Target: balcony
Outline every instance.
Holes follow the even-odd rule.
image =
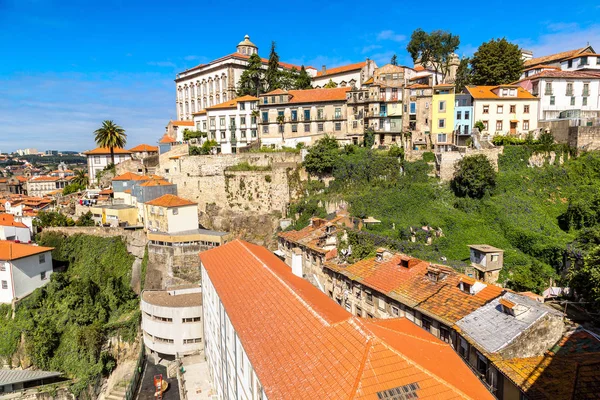
[[[567,90],[565,95],[570,97],[573,96],[573,91],[571,90]]]
[[[236,125],[234,124],[230,124],[229,126],[229,130],[231,131],[235,131],[236,129]]]
[[[553,95],[553,90],[551,89],[546,89],[544,93],[546,95]]]
[[[336,120],[341,120],[346,118],[342,115],[335,115],[333,119]]]
[[[324,114],[319,115],[319,113],[314,119],[314,121],[323,121],[327,120],[327,116]]]
[[[368,102],[369,98],[368,94],[364,93],[353,93],[348,95],[347,99],[347,103],[350,104],[355,104]]]

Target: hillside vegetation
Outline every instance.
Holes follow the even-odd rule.
[[[56,233],[43,233],[37,242],[41,245],[56,247],[52,253],[55,267],[64,263],[67,271],[52,273],[50,282],[19,303],[14,320],[10,318],[10,306],[0,306],[0,357],[17,368],[16,363],[26,364],[30,362],[39,369],[64,372],[66,376],[75,380],[71,388],[74,394],[78,394],[101,375],[109,373],[115,366],[114,358],[102,348],[108,337],[119,336],[126,340],[134,340],[139,323],[139,304],[137,296],[130,288],[131,268],[134,258],[128,253],[121,237],[105,238],[83,235],[66,237]]]
[[[572,251],[571,247],[582,248],[577,244],[600,219],[600,154],[592,153],[570,158],[562,165],[546,165],[538,168],[528,167],[528,160],[534,152],[544,152],[549,148],[536,145],[506,146],[499,160],[499,172],[495,178],[495,188],[480,199],[456,196],[449,185],[427,175],[432,167],[424,161],[408,162],[384,152],[350,146],[340,149],[320,150],[314,154],[326,153],[326,169],[321,165],[320,171],[331,172],[335,179],[326,189],[319,181],[308,183],[305,197],[291,207],[290,215],[297,218],[292,228],[299,229],[307,224],[311,215],[324,216],[323,202],[344,200],[348,202],[351,215],[358,217],[372,216],[383,221],[359,233],[352,233],[348,239],[353,248],[353,258],[357,259],[373,253],[377,246],[386,246],[426,260],[449,264],[459,269],[467,265],[469,258],[468,244],[487,244],[505,249],[505,264],[500,280],[515,290],[531,290],[539,292],[549,286],[551,278],[559,283],[564,272],[565,257],[581,261],[586,252]],[[439,238],[421,227],[441,228],[443,235]],[[426,245],[428,235],[432,235],[431,245]],[[414,235],[416,242],[410,241]],[[308,160],[315,163],[314,157]]]

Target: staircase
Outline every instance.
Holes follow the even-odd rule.
[[[126,398],[126,382],[119,382],[119,384],[115,385],[112,389],[109,394],[104,397],[105,400],[125,400]]]

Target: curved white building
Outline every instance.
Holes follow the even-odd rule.
[[[202,319],[202,301],[201,288],[196,285],[188,285],[157,291],[143,291],[141,305],[142,315],[142,327],[144,335],[144,343],[148,349],[161,355],[180,357],[201,352],[203,347],[202,340],[203,334]]]

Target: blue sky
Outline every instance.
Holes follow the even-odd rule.
[[[93,148],[93,132],[104,119],[112,119],[127,130],[129,148],[141,143],[155,144],[160,137],[169,119],[175,119],[175,93],[173,80],[177,72],[235,51],[235,45],[248,33],[263,57],[268,56],[270,41],[276,40],[280,60],[319,68],[324,64],[330,67],[372,58],[381,65],[388,62],[392,54],[397,53],[401,63],[412,65],[405,48],[412,31],[420,27],[425,30],[444,29],[461,36],[459,55],[471,55],[481,43],[495,37],[505,37],[534,52],[538,56],[591,44],[600,52],[600,7],[596,1],[582,0],[571,3],[548,0],[541,2],[440,2],[366,3],[362,1],[329,1],[312,5],[295,2],[241,1],[216,2],[212,0],[185,2],[122,0],[0,0],[0,151],[5,152],[32,146],[38,149],[83,150]]]

